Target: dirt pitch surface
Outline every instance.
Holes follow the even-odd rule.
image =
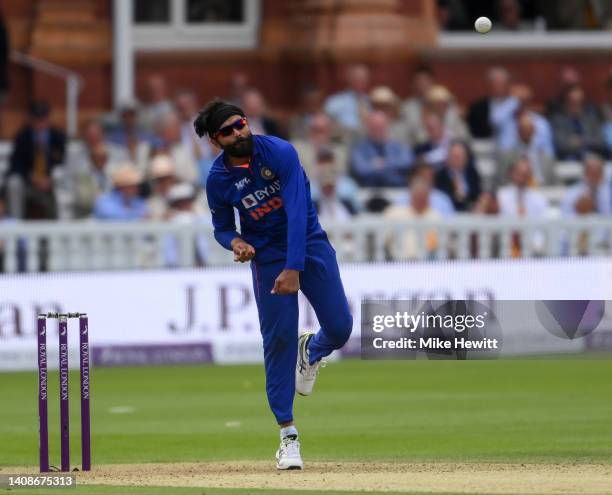
[[[442,492],[508,494],[612,494],[612,464],[537,464],[467,463],[396,463],[306,462],[305,470],[278,472],[272,462],[234,461],[229,462],[219,462],[94,466],[92,473],[79,473],[77,482],[85,484],[172,486],[189,486],[227,488],[299,489],[324,491],[335,490],[374,491]]]

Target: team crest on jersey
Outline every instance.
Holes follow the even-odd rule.
[[[261,176],[266,180],[273,180],[277,177],[276,176],[269,168],[265,166],[261,168]]]

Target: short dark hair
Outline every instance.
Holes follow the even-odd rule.
[[[208,119],[211,113],[217,109],[225,103],[219,98],[215,98],[207,103],[199,112],[194,122],[194,128],[197,135],[201,138],[208,132]]]

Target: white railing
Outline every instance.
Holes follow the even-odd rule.
[[[11,53],[11,60],[16,63],[45,73],[50,75],[64,79],[66,83],[66,131],[68,136],[72,137],[76,136],[78,127],[78,100],[79,94],[84,85],[82,77],[77,73],[63,67],[44,60],[38,59],[14,50]]]
[[[569,220],[520,220],[462,215],[443,221],[388,221],[376,216],[363,216],[352,221],[324,225],[341,262],[360,262],[408,259],[426,260],[510,258],[514,257],[605,256],[612,255],[612,219],[592,216]],[[4,273],[22,272],[149,269],[175,267],[191,267],[203,264],[213,266],[232,264],[232,255],[214,242],[210,225],[181,225],[166,223],[115,223],[84,221],[80,222],[49,222],[3,223],[0,227],[0,267]],[[205,253],[202,260],[202,245]]]

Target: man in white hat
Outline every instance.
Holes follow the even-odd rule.
[[[169,190],[167,194],[167,200],[169,209],[168,214],[169,222],[185,225],[189,225],[202,224],[208,221],[202,209],[197,206],[198,194],[195,186],[190,183],[184,182],[173,185]],[[167,266],[178,266],[179,241],[174,235],[170,235],[165,239],[164,250],[164,256]],[[206,237],[201,233],[194,236],[196,262],[197,266],[203,266],[206,261],[206,255],[208,248]]]
[[[126,163],[116,169],[112,175],[113,189],[109,192],[99,197],[96,202],[94,208],[94,216],[99,219],[104,220],[117,220],[126,221],[141,220],[148,217],[149,211],[146,202],[139,195],[139,190],[142,179],[140,172],[130,163]]]
[[[152,220],[163,220],[168,218],[168,193],[176,182],[176,170],[172,159],[167,155],[158,155],[152,159],[148,174],[152,189],[152,194],[147,201]]]
[[[373,110],[378,110],[383,112],[387,115],[389,122],[389,135],[392,139],[404,142],[409,142],[409,129],[405,122],[401,117],[400,112],[400,99],[389,86],[378,86],[371,91],[370,96],[371,105]]]

